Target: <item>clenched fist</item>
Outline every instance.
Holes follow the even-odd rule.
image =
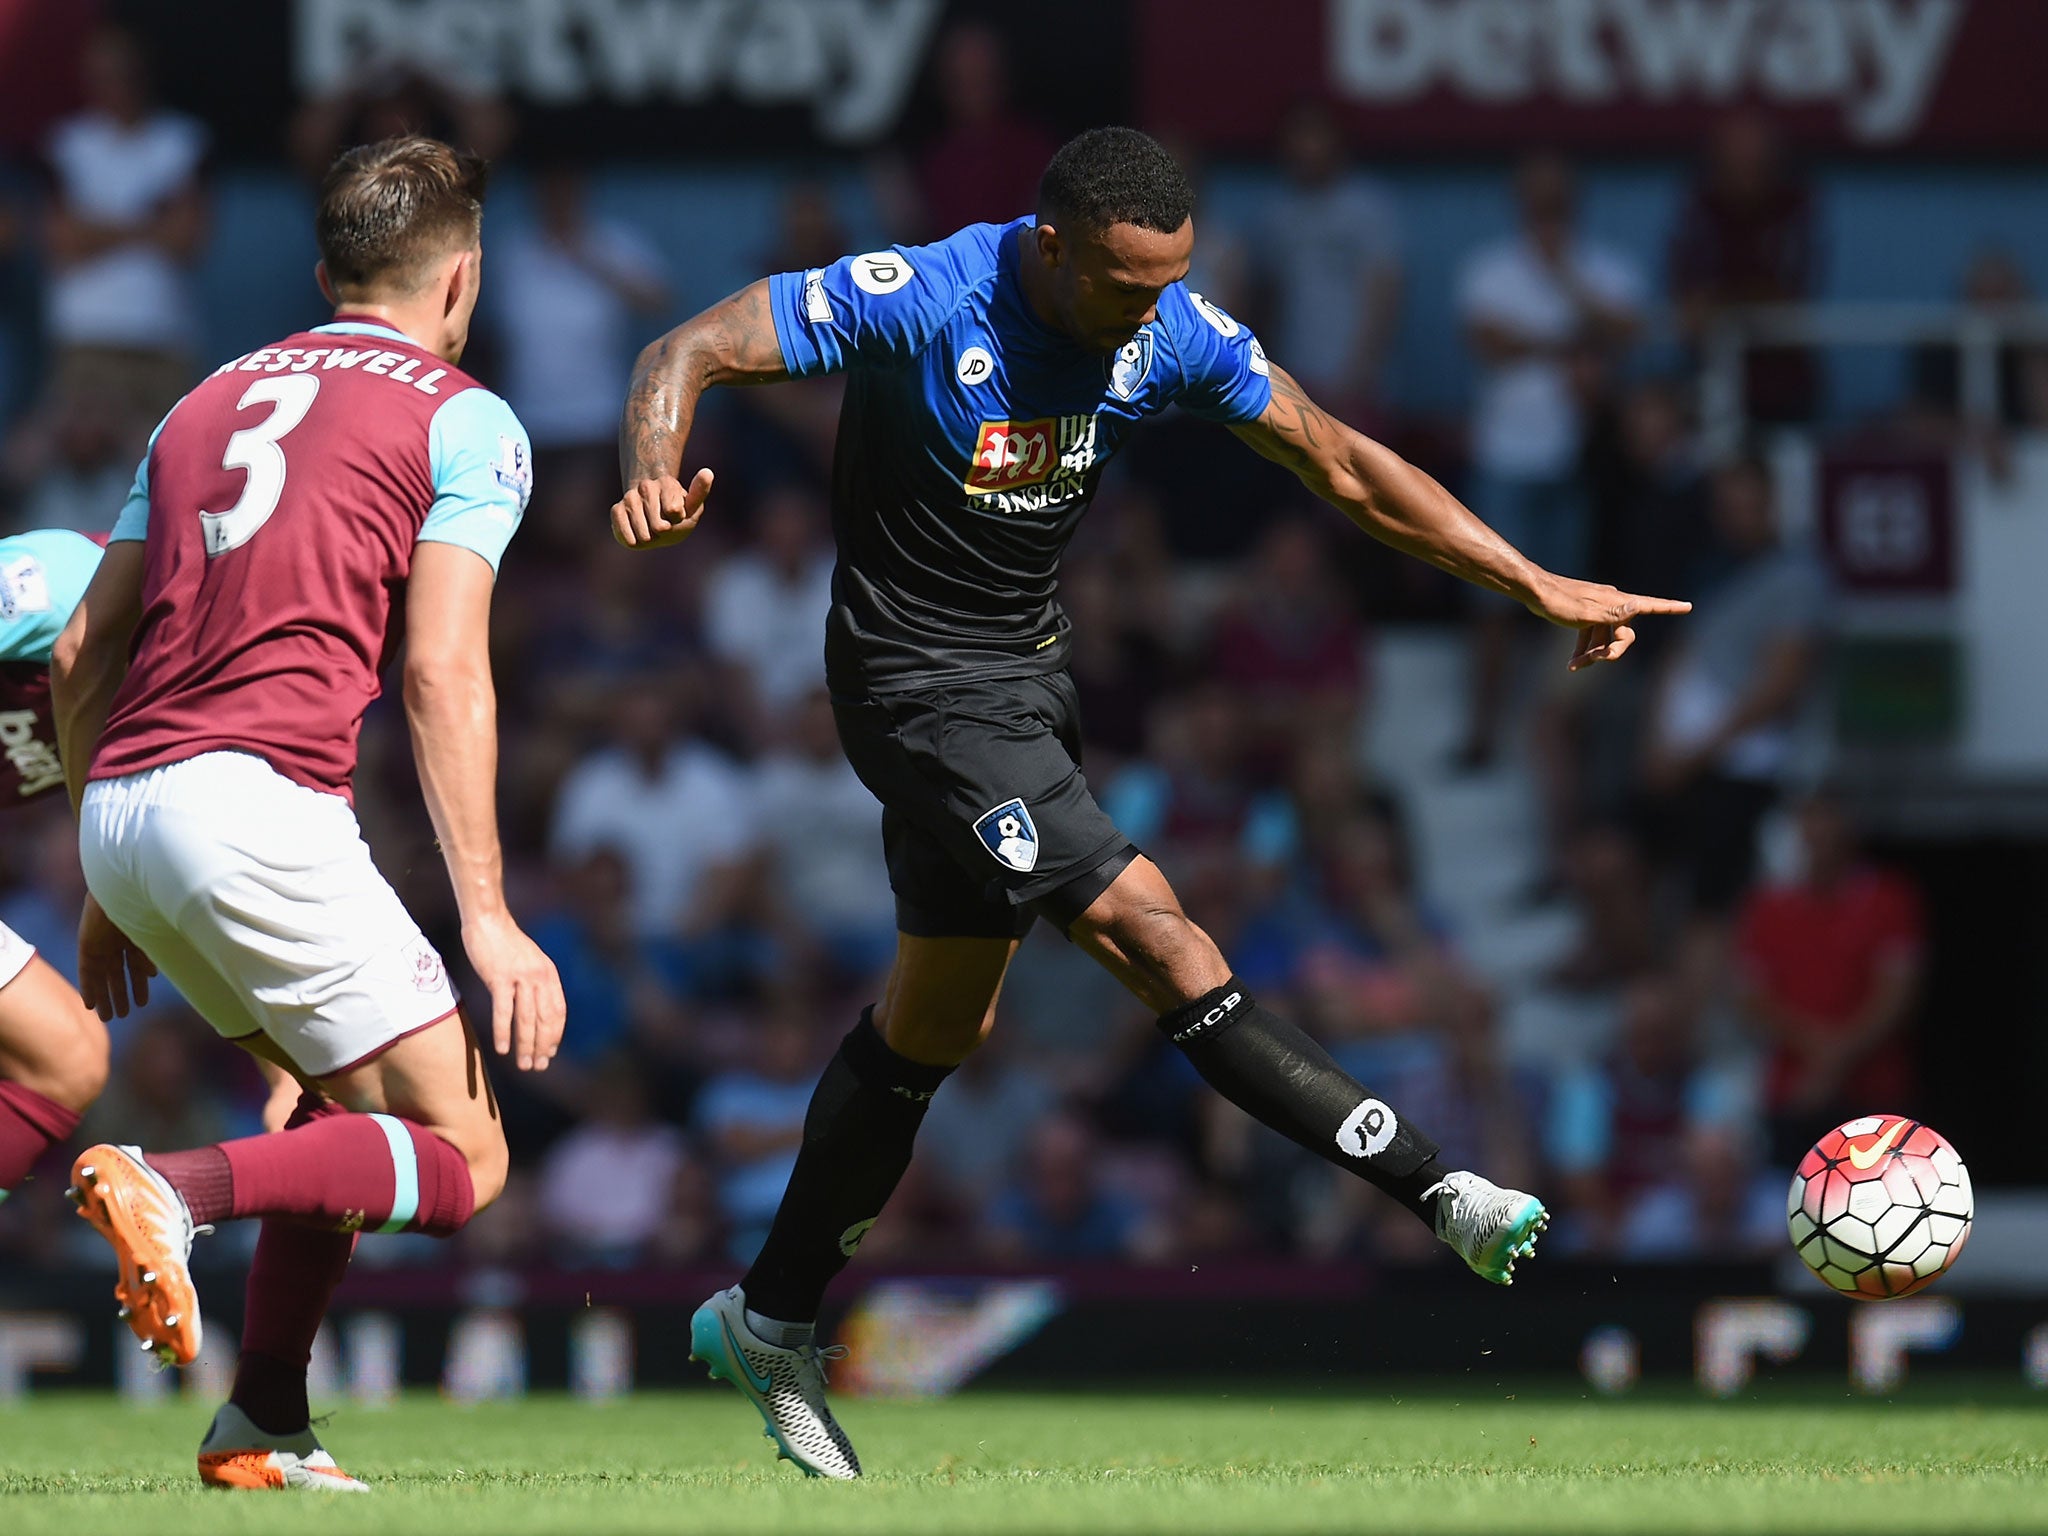
[[[640,480],[628,487],[620,500],[611,509],[612,529],[617,543],[635,549],[657,548],[681,542],[693,532],[701,516],[714,481],[712,470],[701,468],[686,488],[672,475]]]

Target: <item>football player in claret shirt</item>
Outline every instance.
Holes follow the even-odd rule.
[[[67,1138],[105,1084],[108,1058],[107,1029],[66,980],[18,935],[0,923],[0,1201],[16,1187],[48,1147]],[[52,647],[101,560],[103,541],[67,530],[44,530],[0,538],[0,811],[40,799],[64,784],[50,700],[49,665]]]
[[[1055,923],[1140,999],[1213,1087],[1263,1122],[1400,1200],[1485,1278],[1505,1284],[1546,1218],[1539,1200],[1442,1164],[1424,1132],[1346,1073],[1303,1031],[1259,1005],[1163,878],[1096,805],[1081,775],[1066,618],[1054,597],[1059,558],[1110,457],[1140,421],[1172,405],[1228,427],[1376,537],[1580,632],[1573,666],[1621,657],[1638,614],[1684,613],[1687,606],[1562,577],[1533,566],[1423,473],[1321,411],[1236,319],[1184,286],[1194,239],[1191,189],[1177,164],[1145,134],[1108,127],[1064,145],[1043,173],[1037,214],[758,281],[643,351],[621,425],[625,493],[611,511],[614,537],[641,550],[685,539],[701,519],[713,476],[681,481],[684,451],[703,388],[847,372],[832,491],[839,559],[824,648],[843,747],[878,800],[901,937],[884,996],[850,1031],[814,1093],[797,1164],[767,1241],[741,1284],[709,1300],[693,1320],[694,1351],[755,1401],[783,1452],[815,1475],[857,1477],[858,1459],[827,1407],[812,1329],[824,1288],[855,1250],[903,1173],[926,1103],[983,1036],[1019,938],[1037,916]]]
[[[495,807],[496,720],[486,640],[495,573],[531,490],[527,437],[506,404],[458,371],[479,286],[482,164],[432,139],[406,136],[348,152],[328,172],[316,218],[321,283],[336,319],[224,364],[176,405],[157,430],[98,572],[58,643],[52,667],[59,729],[90,895],[80,929],[81,992],[105,1017],[123,1011],[138,975],[160,971],[215,1028],[307,1085],[284,1131],[189,1151],[92,1146],[73,1165],[79,1210],[117,1251],[122,1311],[145,1349],[182,1364],[199,1352],[201,1309],[186,1265],[195,1228],[226,1219],[260,1218],[235,1385],[199,1452],[202,1480],[225,1487],[355,1489],[312,1435],[305,1388],[311,1343],[360,1231],[451,1234],[502,1190],[508,1153],[484,1071],[440,957],[371,862],[350,801],[361,718],[403,633],[403,692],[423,794],[455,889],[466,953],[490,995],[493,1042],[524,1070],[544,1069],[560,1041],[565,1005],[554,966],[517,926],[505,905]]]

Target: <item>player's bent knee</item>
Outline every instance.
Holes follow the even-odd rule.
[[[52,1047],[36,1065],[35,1070],[18,1073],[22,1083],[53,1102],[81,1114],[99,1099],[109,1076],[109,1048],[105,1030],[80,1028]]]
[[[104,1025],[81,1005],[66,1029],[50,1031],[50,1044],[42,1064],[43,1081],[39,1089],[47,1097],[80,1114],[96,1102],[105,1087],[109,1076],[109,1037]]]
[[[58,1076],[57,1088],[48,1096],[80,1114],[97,1101],[106,1086],[110,1069],[110,1046],[108,1033],[96,1017],[87,1015],[81,1019],[68,1044]]]
[[[460,1148],[467,1166],[473,1194],[471,1216],[495,1202],[505,1188],[509,1171],[509,1152],[501,1133],[480,1139],[483,1145]]]
[[[1166,963],[1207,937],[1184,913],[1172,891],[1161,883],[1158,889],[1129,893],[1120,899],[1107,892],[1080,917],[1073,930],[1076,938],[1087,937],[1105,942],[1132,961]]]
[[[965,938],[933,940],[904,935],[881,1000],[874,1007],[872,1023],[892,1050],[914,1062],[940,1066],[956,1065],[977,1049],[992,1028],[1001,984],[1018,941],[1011,939]]]
[[[6,990],[6,1008],[0,1012],[0,1073],[69,1110],[82,1113],[98,1099],[109,1076],[109,1039],[106,1027],[57,973],[38,957]]]
[[[1141,855],[1123,869],[1114,881],[1090,901],[1070,927],[1070,933],[1110,934],[1122,929],[1168,921],[1187,922],[1176,894],[1159,868]]]
[[[1086,909],[1069,929],[1071,938],[1107,966],[1142,1001],[1160,1012],[1199,996],[1228,979],[1231,971],[1212,939],[1186,915],[1170,885],[1154,865],[1140,857]]]

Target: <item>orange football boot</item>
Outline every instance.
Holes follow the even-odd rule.
[[[368,1486],[339,1469],[310,1428],[290,1435],[272,1435],[260,1429],[231,1402],[218,1411],[197,1456],[200,1481],[213,1488],[262,1491],[369,1492]]]
[[[83,1151],[73,1165],[72,1187],[66,1192],[81,1214],[114,1249],[120,1267],[115,1292],[121,1315],[146,1351],[171,1364],[188,1365],[199,1355],[202,1339],[201,1314],[188,1263],[193,1238],[196,1230],[184,1200],[166,1180],[143,1161],[140,1148],[100,1144]]]

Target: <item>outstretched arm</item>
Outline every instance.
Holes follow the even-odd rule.
[[[1424,472],[1322,411],[1283,368],[1271,367],[1272,400],[1260,417],[1231,429],[1258,452],[1293,471],[1311,491],[1335,505],[1371,536],[1474,584],[1511,596],[1548,622],[1580,631],[1571,668],[1618,659],[1635,640],[1631,620],[1642,615],[1672,615],[1690,612],[1690,603],[1624,593],[1612,587],[1558,576],[1531,563]]]
[[[712,385],[772,383],[790,377],[775,330],[768,281],[763,278],[648,344],[636,361],[621,423],[620,458],[624,495],[611,511],[614,537],[628,548],[651,548],[679,542],[693,532],[713,483],[710,469],[700,469],[685,488],[678,476],[701,394]]]

